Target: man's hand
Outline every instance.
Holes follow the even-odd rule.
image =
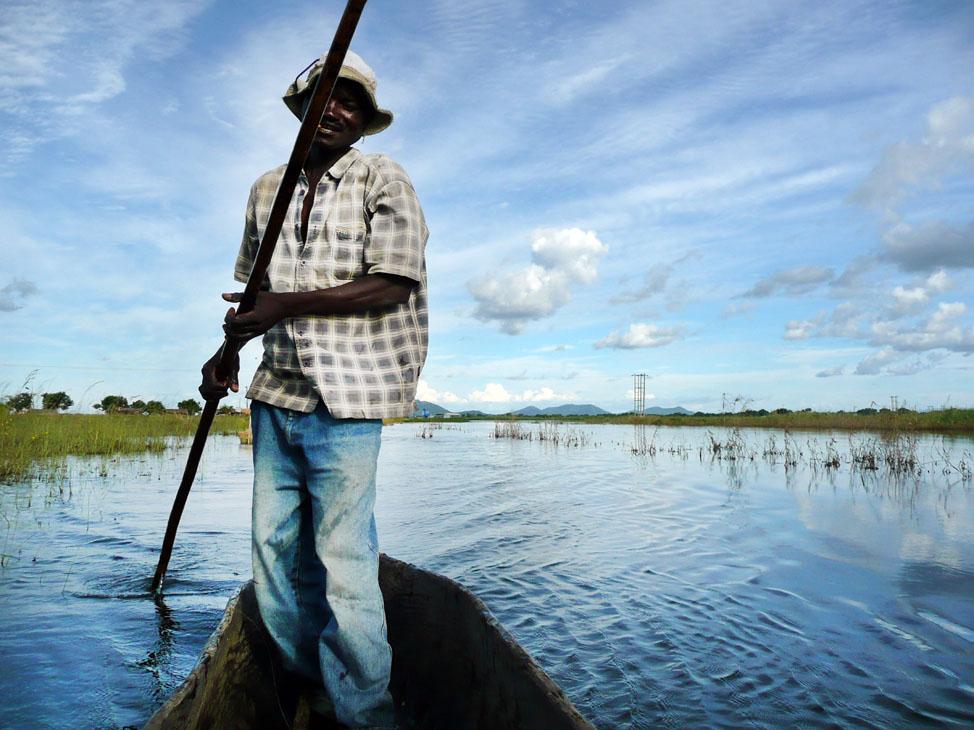
[[[239,360],[239,355],[235,355],[232,372],[224,374],[219,367],[222,351],[222,347],[204,364],[201,370],[202,376],[202,383],[199,389],[201,396],[207,401],[226,397],[229,391],[238,392],[239,388],[238,380]]]
[[[292,314],[288,309],[286,302],[286,296],[279,293],[262,291],[258,293],[254,307],[251,311],[238,315],[235,309],[231,308],[225,317],[224,332],[229,336],[245,341],[264,334],[278,322]],[[223,293],[223,300],[230,302],[239,302],[242,298],[242,292],[235,293]]]

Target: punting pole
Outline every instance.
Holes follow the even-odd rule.
[[[291,155],[275,196],[266,228],[260,243],[253,267],[237,310],[241,314],[252,310],[269,265],[299,177],[328,102],[332,94],[366,0],[348,0],[326,58],[325,64],[312,93],[311,102],[300,127]],[[220,400],[211,398],[206,403],[197,428],[184,471],[170,514],[162,547],[151,587],[154,593],[159,594],[171,555],[180,519],[195,477],[204,446]],[[242,343],[234,338],[225,337],[217,372],[229,373]]]

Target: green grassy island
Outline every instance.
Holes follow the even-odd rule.
[[[0,405],[0,481],[11,482],[36,476],[54,476],[62,469],[67,456],[102,455],[106,456],[164,450],[174,438],[193,436],[200,417],[167,413],[147,415],[110,413],[93,415],[59,413],[52,411],[32,411],[16,413]],[[236,433],[249,427],[249,417],[242,415],[217,415],[210,433]]]

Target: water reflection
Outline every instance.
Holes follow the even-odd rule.
[[[179,630],[180,625],[174,618],[172,610],[167,604],[162,594],[153,594],[158,640],[153,649],[149,650],[144,658],[135,663],[147,671],[154,679],[152,693],[154,701],[160,703],[165,700],[171,690],[171,686],[164,680],[172,675],[172,654],[174,642],[174,633]]]
[[[919,719],[956,724],[973,723],[974,629],[974,489],[961,464],[970,463],[971,441],[923,437],[898,449],[868,436],[620,426],[583,429],[521,424],[516,437],[498,437],[492,424],[462,424],[427,432],[405,424],[384,431],[376,518],[384,551],[456,578],[472,588],[598,727],[624,729],[657,726],[908,726]],[[249,576],[250,454],[232,439],[216,438],[207,451],[181,526],[164,598],[154,601],[147,591],[183,457],[128,459],[108,466],[79,461],[62,487],[45,485],[0,486],[3,525],[0,577],[0,726],[93,727],[139,725],[190,670],[234,589]]]

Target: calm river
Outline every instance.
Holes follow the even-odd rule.
[[[493,423],[447,425],[424,439],[419,424],[391,426],[384,431],[377,516],[383,551],[451,577],[472,588],[598,728],[700,727],[861,727],[974,726],[974,487],[960,463],[971,464],[974,442],[925,436],[914,447],[922,471],[899,475],[849,465],[851,451],[883,448],[864,437],[817,435],[695,429],[638,430],[626,426],[558,427],[558,442],[537,440],[539,426],[523,424],[534,440],[493,439]],[[184,516],[161,604],[146,593],[188,445],[180,442],[166,455],[72,461],[65,483],[0,485],[0,727],[138,727],[187,674],[235,588],[249,576],[250,449],[227,437],[212,439]],[[832,448],[841,456],[838,469],[823,466]],[[710,437],[725,445],[716,455]]]

